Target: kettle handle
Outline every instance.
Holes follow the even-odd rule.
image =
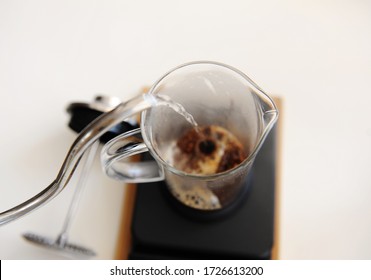
[[[105,133],[124,120],[139,113],[140,112],[153,106],[153,101],[144,94],[135,97],[125,102],[120,104],[112,110],[103,114],[91,123],[80,133],[68,152],[56,178],[51,184],[35,196],[24,202],[10,209],[0,213],[0,226],[19,218],[38,208],[48,202],[56,196],[66,187],[74,172],[82,156],[89,147]]]

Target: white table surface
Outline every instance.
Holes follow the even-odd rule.
[[[124,1],[25,1],[1,0],[0,5],[0,123],[1,127],[0,200],[0,212],[38,193],[53,180],[75,135],[67,126],[68,116],[65,110],[67,104],[76,101],[89,101],[99,92],[127,99],[140,91],[142,86],[151,84],[166,71],[182,63],[195,60],[215,60],[235,66],[247,74],[268,93],[283,98],[285,110],[281,116],[283,131],[280,215],[280,257],[284,259],[371,259],[371,144],[371,119],[368,107],[371,103],[370,85],[371,73],[371,1],[246,1],[242,0],[214,1]],[[124,190],[123,184],[106,178],[102,172],[97,158],[77,216],[70,233],[70,240],[94,249],[97,253],[97,259],[113,259],[116,247]],[[55,238],[61,227],[74,188],[70,186],[44,207],[21,219],[0,228],[0,259],[58,259],[66,256],[27,244],[21,237],[22,232],[32,231]]]

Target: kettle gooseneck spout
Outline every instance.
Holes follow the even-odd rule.
[[[135,97],[124,103],[120,103],[117,107],[110,111],[103,114],[86,127],[78,136],[70,148],[55,180],[47,187],[39,193],[26,201],[10,209],[0,213],[0,226],[15,220],[27,214],[48,202],[56,196],[66,187],[74,172],[82,156],[89,147],[111,128],[126,119],[152,106],[154,101],[147,97],[147,94],[143,94]]]

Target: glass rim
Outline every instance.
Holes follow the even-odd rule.
[[[171,165],[163,159],[153,146],[147,134],[145,122],[148,110],[150,109],[142,111],[141,116],[141,131],[143,139],[148,148],[150,154],[154,157],[156,161],[161,163],[164,168],[177,175],[200,180],[208,180],[217,179],[226,175],[232,175],[237,173],[242,169],[246,168],[253,162],[265,139],[278,117],[278,111],[276,106],[272,99],[254,82],[245,74],[241,71],[233,67],[226,64],[214,61],[204,60],[197,61],[194,61],[182,64],[170,70],[157,80],[152,86],[146,94],[154,95],[153,92],[164,79],[177,70],[190,66],[199,65],[210,65],[219,67],[230,70],[244,78],[249,83],[251,87],[255,89],[260,96],[258,98],[267,98],[273,106],[277,113],[274,119],[266,125],[253,150],[241,163],[234,167],[225,171],[213,174],[198,174],[188,173],[178,169]]]

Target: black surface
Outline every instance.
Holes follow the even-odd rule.
[[[79,133],[88,125],[94,120],[104,113],[103,112],[90,108],[89,108],[88,104],[84,103],[73,103],[68,106],[67,111],[71,117],[68,126],[75,132]],[[119,135],[123,133],[131,130],[138,127],[138,125],[132,125],[126,122],[122,122],[112,128],[104,134],[99,139],[101,143],[106,143],[110,140]]]
[[[254,163],[251,180],[247,182],[249,189],[248,193],[243,196],[241,203],[226,215],[222,215],[216,219],[213,215],[209,220],[205,214],[201,220],[197,215],[192,218],[193,209],[186,214],[172,202],[173,198],[168,193],[164,182],[143,184],[138,184],[132,227],[132,235],[133,239],[131,252],[129,256],[130,259],[270,259],[273,242],[274,224],[275,157],[276,153],[275,143],[276,129],[272,129]]]

